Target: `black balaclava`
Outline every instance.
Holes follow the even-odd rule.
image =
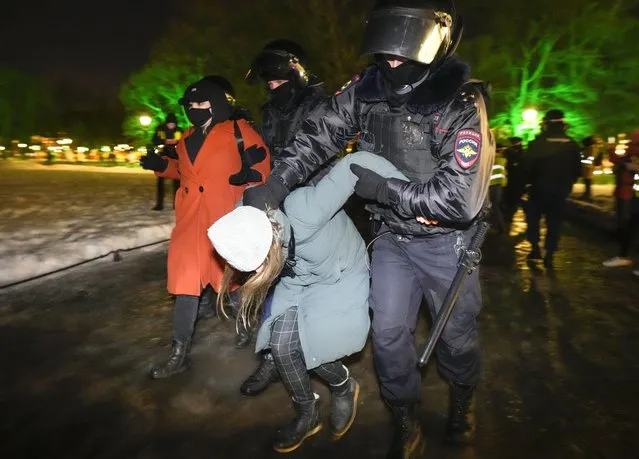
[[[424,77],[426,73],[429,69],[429,65],[410,60],[409,60],[394,68],[390,66],[385,57],[381,57],[377,59],[377,64],[385,80],[389,82],[391,88],[394,90],[413,84],[417,82]]]
[[[199,128],[203,127],[209,119],[213,117],[213,110],[210,108],[205,109],[188,107],[186,110],[186,115],[192,125]]]
[[[269,91],[270,99],[273,104],[280,108],[284,108],[288,107],[291,102],[299,92],[299,89],[296,83],[292,80],[288,80],[288,81],[282,84],[275,89]]]

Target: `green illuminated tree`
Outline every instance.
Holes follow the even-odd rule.
[[[131,139],[144,143],[148,142],[154,128],[163,122],[167,113],[172,112],[177,115],[182,127],[187,126],[187,121],[182,109],[178,104],[178,100],[183,95],[185,87],[199,78],[201,73],[198,69],[197,60],[188,66],[180,62],[164,59],[163,61],[157,60],[151,62],[138,72],[130,76],[120,91],[120,100],[125,108],[124,134]],[[153,123],[146,130],[140,123],[138,118],[142,115],[148,115],[153,119]]]
[[[563,109],[571,126],[571,134],[580,139],[595,132],[612,134],[631,127],[633,117],[623,105],[634,106],[639,103],[638,94],[639,68],[633,55],[638,31],[637,21],[626,13],[631,2],[616,1],[602,2],[586,0],[568,0],[562,3],[543,1],[524,4],[515,11],[498,0],[492,6],[496,21],[490,31],[464,43],[460,51],[472,61],[476,76],[491,81],[494,89],[495,108],[494,125],[509,134],[523,135],[530,138],[534,131],[527,131],[522,119],[522,112],[531,106],[542,112],[551,108]]]

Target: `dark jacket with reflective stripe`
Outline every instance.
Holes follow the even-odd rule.
[[[290,189],[301,183],[318,168],[337,155],[356,134],[360,133],[359,147],[385,157],[411,180],[389,179],[391,206],[384,208],[376,204],[374,210],[395,233],[425,236],[448,232],[470,225],[485,205],[494,156],[494,142],[487,123],[486,95],[482,84],[467,81],[468,67],[453,56],[426,82],[413,91],[402,105],[390,107],[380,72],[376,66],[370,66],[335,95],[309,115],[291,144],[278,155],[272,174],[272,179],[279,179]],[[427,226],[415,221],[417,216],[438,221],[439,225]]]

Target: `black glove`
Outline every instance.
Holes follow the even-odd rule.
[[[288,188],[278,178],[270,177],[265,184],[252,187],[246,189],[243,194],[243,205],[255,207],[261,210],[270,209],[278,209],[280,205],[289,193]]]
[[[146,170],[150,170],[159,172],[163,172],[168,166],[168,160],[159,156],[153,151],[149,151],[146,155],[140,158],[140,164],[142,168]]]
[[[386,205],[390,204],[389,192],[387,184],[388,183],[387,179],[372,171],[355,164],[351,164],[350,167],[351,171],[359,178],[355,185],[355,193],[364,199],[375,201]]]
[[[257,147],[257,145],[253,145],[244,151],[241,159],[242,163],[241,170],[237,173],[230,176],[229,181],[231,185],[239,186],[254,182],[261,182],[263,177],[261,173],[250,167],[265,160],[266,156],[266,150],[262,147]]]

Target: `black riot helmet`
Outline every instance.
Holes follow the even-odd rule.
[[[381,58],[387,55],[398,56],[422,65],[424,70],[420,76],[418,84],[427,79],[455,50],[461,38],[463,27],[461,18],[456,15],[453,0],[378,0],[366,23],[361,51],[362,55],[373,54]]]
[[[246,76],[246,80],[250,83],[254,83],[261,79],[262,81],[266,82],[274,80],[288,80],[293,81],[299,87],[315,86],[322,83],[318,77],[310,73],[307,68],[307,55],[301,46],[291,40],[281,39],[268,43],[255,58]]]
[[[230,105],[234,106],[236,102],[235,97],[235,92],[233,87],[229,80],[219,75],[207,75],[203,79],[211,82],[222,88]]]

